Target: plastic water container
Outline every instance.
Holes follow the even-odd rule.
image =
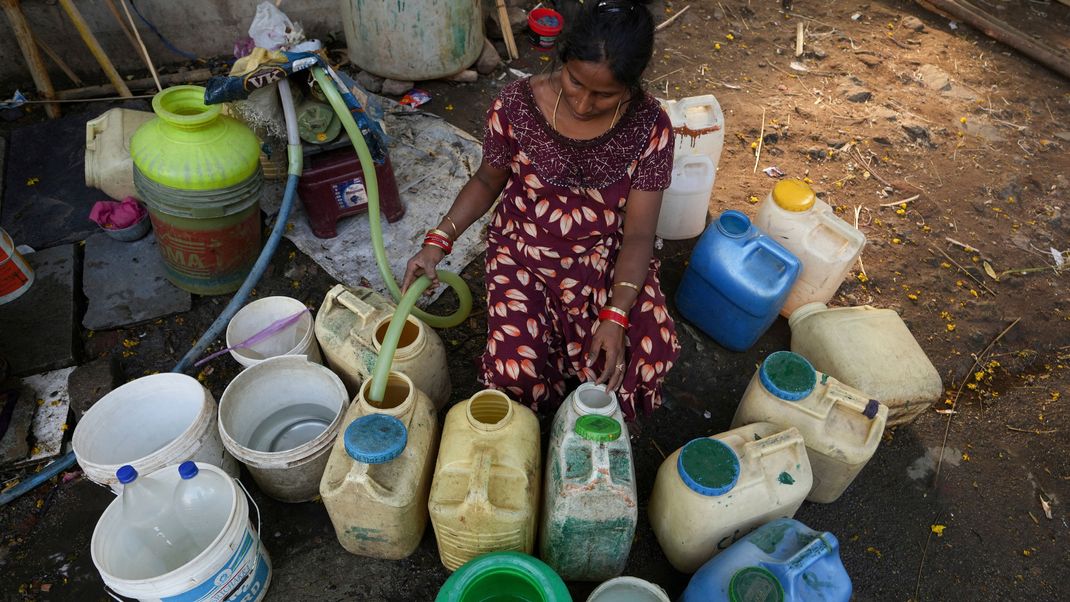
[[[676,296],[676,305],[682,315],[727,349],[742,352],[751,347],[775,320],[800,270],[799,260],[777,242],[761,233],[742,212],[730,210],[724,212],[704,232],[693,251]]]
[[[800,260],[801,272],[780,313],[787,318],[796,308],[811,302],[828,302],[834,295],[860,254],[865,243],[865,235],[837,216],[829,205],[817,198],[813,190],[801,180],[787,179],[778,182],[759,208],[754,224],[766,234],[777,241]]]
[[[335,442],[320,484],[320,493],[340,543],[349,553],[385,559],[399,559],[409,556],[419,544],[428,520],[427,504],[439,439],[436,410],[426,395],[414,387],[411,380],[403,374],[390,372],[384,400],[376,402],[367,398],[371,380],[366,381],[344,418],[345,434]]]
[[[7,232],[0,228],[0,305],[14,300],[20,296],[32,286],[35,279],[35,273],[18,250]]]
[[[236,600],[258,602],[265,597],[271,578],[270,558],[260,539],[259,509],[255,528],[249,517],[249,500],[238,482],[213,465],[198,464],[195,480],[208,501],[189,518],[194,539],[209,542],[192,559],[173,570],[161,573],[124,518],[123,497],[114,499],[104,511],[94,528],[90,547],[92,560],[110,593],[145,601],[176,600]],[[153,481],[170,495],[182,478],[174,465],[137,478],[141,485]],[[176,506],[171,509],[177,513],[184,513],[184,507]]]
[[[273,296],[258,299],[242,307],[229,322],[225,334],[226,346],[231,347],[248,340],[276,322],[303,311],[307,312],[292,324],[246,347],[232,349],[229,353],[243,367],[253,366],[268,358],[283,355],[300,355],[315,363],[322,363],[322,356],[314,335],[313,318],[302,301],[284,296]]]
[[[715,172],[722,152],[724,141],[724,115],[718,102],[713,95],[701,95],[677,100],[661,100],[661,105],[668,115],[675,132],[674,156],[676,160],[686,156],[697,155],[705,155],[711,159]]]
[[[85,164],[85,185],[101,190],[111,198],[119,200],[137,195],[133,181],[133,163],[130,153],[130,141],[135,131],[142,125],[155,117],[154,113],[121,108],[113,108],[86,123]]]
[[[615,578],[605,582],[596,588],[587,599],[587,602],[671,602],[669,597],[662,588],[657,585],[635,577],[626,576]]]
[[[679,572],[692,573],[712,557],[758,526],[776,518],[793,516],[811,490],[813,479],[802,434],[794,427],[784,429],[761,421],[706,438],[694,439],[671,454],[660,466],[649,502],[648,513],[652,528],[668,560]]]
[[[826,374],[817,372],[803,356],[787,351],[779,351],[767,356],[749,383],[732,421],[732,428],[755,422],[768,422],[785,428],[796,427],[804,438],[813,474],[813,488],[806,500],[829,504],[839,498],[874,454],[884,431],[888,409],[865,393],[844,384]]]
[[[792,333],[791,350],[807,358],[814,368],[866,393],[888,407],[888,427],[911,422],[944,392],[939,373],[895,310],[874,308],[870,306],[830,308],[818,302],[798,308],[788,320]]]
[[[319,494],[319,486],[330,452],[349,404],[349,397],[340,379],[326,367],[308,361],[304,356],[279,356],[262,361],[238,374],[225,389],[219,405],[219,432],[225,448],[245,465],[261,490],[270,497],[285,502],[300,502],[312,500]]]
[[[215,507],[224,488],[220,482],[208,476],[200,476],[202,473],[194,461],[186,461],[178,466],[178,472],[181,480],[175,485],[171,501],[174,512],[178,520],[190,533],[199,550],[205,549],[214,541],[216,533],[205,527],[218,511]]]
[[[564,581],[548,566],[534,557],[516,552],[493,552],[481,556],[466,563],[449,577],[435,598],[435,602],[573,602]]]
[[[339,283],[326,294],[315,319],[315,334],[329,367],[341,377],[351,395],[356,396],[363,382],[373,374],[382,341],[391,323],[396,306],[374,291],[363,287],[348,287]],[[451,385],[445,349],[439,335],[418,318],[410,315],[402,332],[390,369],[402,373],[411,379],[415,387],[429,396],[437,409],[441,409],[450,401]]]
[[[708,562],[693,577],[678,602],[780,601],[789,602],[815,601],[830,602],[848,602],[851,598],[852,584],[840,559],[838,541],[830,532],[818,532],[793,519],[782,518],[763,525]]]
[[[707,155],[691,155],[675,159],[671,185],[663,194],[656,234],[663,239],[674,240],[693,238],[701,234],[705,227],[716,168],[713,161]]]
[[[540,535],[540,557],[565,580],[601,581],[618,575],[625,569],[638,520],[638,504],[631,447],[616,396],[601,386],[584,382],[559,408],[552,426],[547,453]]]
[[[484,390],[451,408],[446,417],[429,500],[429,509],[442,563],[447,569],[454,570],[481,554],[497,551],[517,551],[529,554],[534,550],[540,489],[539,421],[530,409],[510,399],[500,391]]]
[[[173,508],[172,501],[174,486],[157,480],[149,479],[138,479],[138,472],[131,465],[125,465],[117,471],[116,476],[123,489],[121,495],[121,517],[128,534],[127,543],[132,562],[137,557],[136,563],[144,570],[144,577],[161,575],[177,569],[194,558],[203,548],[198,545],[189,529],[179,518]]]

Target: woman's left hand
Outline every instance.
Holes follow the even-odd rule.
[[[596,385],[606,383],[607,390],[614,391],[619,387],[623,380],[626,368],[626,361],[624,349],[624,339],[625,329],[615,323],[603,321],[598,323],[585,354],[587,367],[592,368],[596,365],[599,355],[603,356],[603,369],[595,381]]]

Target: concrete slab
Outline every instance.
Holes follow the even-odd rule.
[[[28,264],[35,270],[35,283],[19,298],[0,306],[0,352],[10,362],[10,373],[17,376],[28,375],[71,366],[76,363],[75,334],[77,325],[75,291],[79,276],[76,245],[63,245],[25,255]]]
[[[31,464],[60,454],[67,425],[67,418],[70,406],[70,399],[68,393],[68,377],[75,368],[70,367],[28,377],[23,379],[23,389],[32,391],[32,399],[36,408],[32,421],[31,438],[33,445],[28,456],[16,465]]]
[[[129,242],[118,241],[100,232],[86,239],[84,266],[83,291],[88,300],[88,306],[81,324],[89,330],[106,330],[151,320],[162,316],[188,311],[191,306],[191,294],[178,288],[167,280],[155,237],[153,232],[139,241]]]
[[[29,450],[28,436],[37,405],[30,392],[19,385],[0,394],[0,410],[9,415],[7,429],[0,438],[0,467],[8,466],[27,457]]]

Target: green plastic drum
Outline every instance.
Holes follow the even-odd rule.
[[[494,552],[476,558],[461,566],[446,582],[436,597],[436,602],[571,602],[571,597],[563,581],[549,566],[532,556],[516,552]]]

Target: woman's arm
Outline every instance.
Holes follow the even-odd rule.
[[[456,240],[466,229],[488,211],[500,194],[506,183],[510,172],[506,169],[500,169],[491,165],[484,160],[475,173],[461,189],[446,215],[449,219],[443,217],[437,228],[448,233]],[[445,255],[443,250],[435,246],[427,245],[408,261],[402,289],[403,293],[420,275],[427,275],[433,282],[434,287],[439,284],[435,268]]]
[[[623,228],[623,238],[614,269],[614,278],[607,305],[629,313],[639,293],[636,287],[643,287],[649,270],[663,191],[647,191],[632,189],[629,194]],[[615,369],[617,365],[625,361],[623,349],[624,329],[613,322],[600,322],[592,339],[588,353],[588,366],[593,366],[600,352],[604,354],[604,366],[595,383],[607,383],[610,390],[616,389],[623,379],[624,371]]]

